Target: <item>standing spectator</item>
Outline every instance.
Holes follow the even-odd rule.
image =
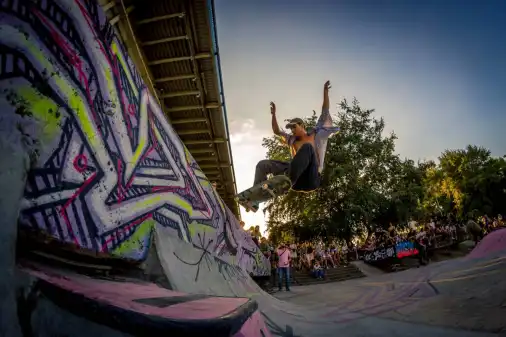
[[[415,246],[418,250],[419,252],[418,257],[420,266],[421,265],[425,265],[427,260],[428,260],[427,249],[429,237],[428,239],[427,234],[425,231],[424,231],[417,233],[415,236]]]
[[[260,233],[259,226],[254,226],[256,227],[251,226],[248,230],[250,233],[252,239],[255,243],[256,245],[260,247],[259,240],[261,236]]]
[[[313,261],[315,257],[314,255],[314,251],[313,247],[309,245],[306,249],[305,260],[305,264],[308,270],[310,271],[312,266]]]
[[[483,231],[480,225],[478,225],[475,221],[471,220],[470,219],[467,223],[466,227],[468,234],[472,235],[473,241],[475,242],[475,246],[483,237]]]
[[[498,227],[503,227],[504,225],[504,223],[503,218],[501,214],[498,214],[497,219],[497,223]]]
[[[276,284],[277,272],[279,257],[276,252],[275,252],[273,247],[271,247],[269,253],[269,260],[271,268],[271,275],[270,280],[272,288],[274,288]]]
[[[294,243],[292,243],[289,247],[290,249],[292,265],[293,268],[298,270],[299,268],[299,256],[297,250],[297,245]]]
[[[270,247],[269,248],[269,244],[266,238],[264,237],[263,236],[260,240],[260,249],[263,253],[264,252],[268,251]]]
[[[280,292],[282,289],[282,283],[283,277],[285,280],[286,291],[290,291],[290,270],[291,254],[290,250],[286,244],[281,244],[277,251],[278,258],[279,257],[277,273],[278,273],[278,288]]]
[[[346,242],[342,245],[341,253],[342,263],[342,264],[346,266],[348,263],[348,246]]]
[[[254,238],[255,236],[258,242],[262,236],[261,233],[260,228],[257,224],[257,226],[255,226],[254,231]]]

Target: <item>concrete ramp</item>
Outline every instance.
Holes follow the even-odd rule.
[[[474,259],[493,256],[497,256],[502,254],[506,249],[506,229],[501,229],[493,232],[487,235],[473,250],[467,257],[469,259]]]

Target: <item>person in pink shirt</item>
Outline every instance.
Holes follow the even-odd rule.
[[[290,271],[291,253],[289,248],[286,244],[281,244],[277,250],[277,254],[279,258],[277,271],[278,275],[278,287],[280,292],[282,289],[282,284],[283,278],[285,279],[286,291],[290,291],[290,286],[289,282],[290,278]]]

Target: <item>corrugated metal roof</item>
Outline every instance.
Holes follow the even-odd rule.
[[[122,3],[100,0],[110,20],[115,20],[126,45],[136,43],[140,53],[137,59],[142,64],[137,64],[146,80],[153,83],[154,92],[161,102],[163,108],[174,128],[209,180],[217,182],[219,194],[230,209],[239,217],[239,208],[233,197],[237,192],[233,167],[223,95],[221,85],[221,72],[216,48],[214,20],[214,5],[212,0],[151,0],[147,6],[147,1],[137,0],[122,0],[129,13],[129,22],[135,37],[125,38],[128,33],[121,32],[122,21],[125,17]],[[142,71],[143,66],[148,69]]]

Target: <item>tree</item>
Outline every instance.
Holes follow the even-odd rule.
[[[445,150],[439,158],[439,165],[431,167],[427,172],[424,181],[425,196],[424,205],[426,210],[434,210],[435,205],[441,213],[450,213],[461,219],[465,218],[469,215],[479,215],[504,212],[504,189],[506,185],[505,175],[506,169],[506,163],[503,158],[493,158],[489,150],[482,147],[468,145],[464,150]]]

